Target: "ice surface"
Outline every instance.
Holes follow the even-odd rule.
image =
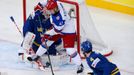
[[[97,8],[91,7],[89,9],[92,17],[97,29],[98,29],[99,33],[104,41],[113,49],[114,53],[110,56],[107,58],[111,61],[117,64],[121,71],[121,74],[124,75],[134,75],[134,57],[133,59],[134,54],[133,49],[134,51],[134,16],[127,15],[115,12]],[[51,75],[51,72],[49,71],[43,72],[38,70],[34,68],[32,68],[31,64],[22,63],[18,63],[17,56],[17,51],[22,40],[22,38],[12,22],[11,22],[9,18],[10,16],[14,16],[16,21],[20,28],[21,29],[23,24],[22,23],[22,1],[20,0],[1,0],[0,5],[1,5],[0,10],[1,8],[0,15],[0,40],[6,40],[4,41],[0,41],[0,72],[6,75],[25,75]],[[71,70],[67,70],[55,71],[55,75],[75,75],[75,71],[70,68],[71,67],[66,67],[66,68]],[[87,69],[87,65],[85,64],[83,65],[86,65],[86,71]],[[83,61],[84,63],[86,62],[84,61]],[[82,74],[85,75],[87,74]]]

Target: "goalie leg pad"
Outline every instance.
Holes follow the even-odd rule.
[[[29,50],[30,49],[35,39],[35,37],[36,35],[30,32],[27,32],[26,36],[24,38],[22,47],[24,48],[22,49]]]

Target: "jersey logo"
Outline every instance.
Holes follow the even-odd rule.
[[[98,58],[96,58],[91,65],[91,66],[95,68],[96,66],[100,61],[100,59]]]
[[[94,60],[94,58],[91,57],[90,60],[92,63]]]
[[[43,32],[43,28],[39,27],[37,27],[37,31],[39,32]]]
[[[58,16],[57,15],[56,20],[60,20],[60,16]]]

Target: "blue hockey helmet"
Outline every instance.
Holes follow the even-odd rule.
[[[81,44],[81,49],[83,52],[84,53],[88,53],[92,51],[92,45],[90,41],[87,40],[85,41]]]

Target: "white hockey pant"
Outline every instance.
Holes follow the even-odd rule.
[[[82,63],[81,60],[80,56],[76,50],[75,48],[66,48],[67,54],[70,55],[71,59],[72,57],[72,62],[77,65],[80,65]]]
[[[46,45],[44,44],[43,43],[45,43],[44,41],[41,46],[41,44],[36,53],[36,55],[38,55],[38,56],[42,56],[43,54],[46,53],[47,50],[47,47],[50,47],[54,43],[54,41],[49,41],[49,40],[46,42]],[[47,47],[46,46],[47,45]]]

